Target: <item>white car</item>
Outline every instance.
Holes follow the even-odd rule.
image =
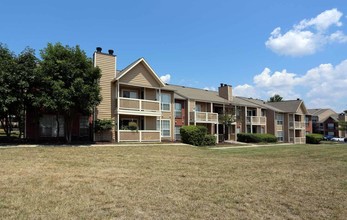
[[[334,137],[331,139],[331,141],[344,142],[344,138]]]

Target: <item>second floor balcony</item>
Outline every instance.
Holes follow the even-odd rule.
[[[139,115],[160,116],[161,115],[160,108],[160,102],[158,101],[141,99],[129,98],[119,97],[119,105],[117,109],[115,110],[118,110],[118,113],[130,114]]]
[[[266,125],[266,117],[264,116],[247,116],[246,121],[247,119],[247,124],[258,125]]]
[[[305,122],[297,121],[289,121],[289,128],[292,129],[306,129],[306,124]]]
[[[194,111],[196,112],[190,112],[190,120],[191,122],[204,123],[213,123],[217,124],[218,122],[218,113],[204,112],[200,112]]]

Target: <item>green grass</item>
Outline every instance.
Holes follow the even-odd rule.
[[[275,146],[241,149],[225,149],[221,150],[178,146],[153,145],[152,147],[95,147],[87,148],[65,147],[25,148],[0,149],[0,219],[110,219],[114,218],[129,219],[284,219],[344,219],[347,215],[347,145],[305,145]]]

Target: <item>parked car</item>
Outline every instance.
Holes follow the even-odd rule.
[[[331,135],[325,135],[323,138],[323,140],[332,140],[330,139],[335,138]]]
[[[335,137],[334,137],[330,139],[333,141],[342,142],[346,141],[345,140],[345,138]]]

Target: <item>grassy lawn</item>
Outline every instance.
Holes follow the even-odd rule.
[[[219,150],[178,146],[155,145],[151,147],[92,147],[88,148],[58,147],[0,149],[0,219],[136,219],[286,219],[345,219],[347,215],[347,144],[344,145],[333,145],[273,146],[256,148]]]

